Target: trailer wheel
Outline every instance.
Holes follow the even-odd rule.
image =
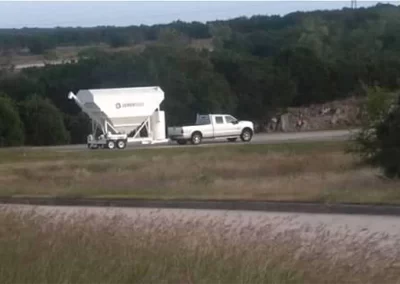
[[[186,145],[187,144],[187,140],[181,139],[176,141],[178,142],[177,143],[180,145]]]
[[[193,145],[197,145],[201,143],[202,137],[202,136],[200,132],[196,132],[192,135],[191,140],[191,142]]]
[[[98,149],[98,145],[94,144],[88,144],[88,148],[91,149]]]
[[[252,139],[253,133],[251,129],[247,128],[245,128],[242,132],[241,137],[240,137],[243,142],[248,142]]]
[[[124,140],[118,140],[117,143],[117,148],[120,149],[124,149],[126,146],[126,141]]]
[[[108,142],[107,140],[107,148],[110,149],[114,149],[115,147],[115,142],[113,140],[109,140]]]

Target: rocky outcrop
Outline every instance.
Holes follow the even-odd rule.
[[[293,108],[289,108],[287,112],[283,114],[279,114],[271,118],[271,120],[258,126],[259,131],[264,132],[288,132],[314,130],[322,130],[337,129],[351,127],[358,127],[361,123],[361,107],[363,100],[359,98],[352,97],[344,100],[335,101],[323,104],[315,104],[308,106]]]

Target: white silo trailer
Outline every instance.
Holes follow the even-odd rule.
[[[76,95],[71,92],[67,95],[69,99],[73,99],[82,110],[88,115],[92,122],[92,132],[87,138],[87,146],[92,149],[101,148],[115,149],[114,148],[122,149],[126,147],[127,143],[136,142],[144,144],[164,143],[169,141],[166,139],[165,116],[164,111],[160,110],[160,105],[164,99],[164,92],[159,86],[152,86],[150,87],[116,88],[80,90]]]

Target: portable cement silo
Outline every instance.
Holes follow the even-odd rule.
[[[92,134],[88,135],[87,142],[89,148],[96,148],[100,147],[112,149],[117,148],[121,149],[125,148],[127,143],[134,142],[138,142],[144,144],[163,143],[167,142],[165,130],[165,115],[164,111],[160,110],[160,105],[164,99],[164,93],[160,87],[156,86],[150,87],[118,88],[80,90],[76,95],[71,92],[67,95],[69,99],[73,99],[84,112],[89,116],[92,121]],[[97,135],[97,130],[101,130],[101,134]],[[140,135],[145,131],[143,137]]]

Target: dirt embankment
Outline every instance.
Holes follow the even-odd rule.
[[[343,100],[339,100],[321,104],[314,104],[307,106],[292,108],[288,108],[286,113],[274,115],[269,121],[256,125],[257,131],[262,132],[288,132],[314,130],[326,130],[339,129],[359,126],[361,122],[361,107],[364,99],[352,97]]]

